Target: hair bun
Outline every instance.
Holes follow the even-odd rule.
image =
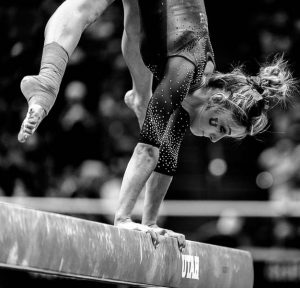
[[[261,68],[259,75],[258,75],[261,79],[261,86],[264,90],[262,96],[265,97],[272,98],[272,102],[275,100],[276,103],[281,102],[285,102],[289,97],[291,92],[295,86],[295,82],[288,68],[288,64],[284,61],[282,57],[276,59],[271,63]]]

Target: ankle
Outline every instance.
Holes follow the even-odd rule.
[[[47,114],[53,106],[59,91],[60,86],[66,67],[68,60],[68,54],[62,46],[55,42],[53,42],[44,46],[40,72],[39,75],[35,76],[24,77],[21,83],[21,89],[24,95],[27,100],[29,105],[37,104],[44,108]]]
[[[40,75],[52,81],[59,87],[60,84],[66,68],[69,58],[68,54],[64,48],[57,43],[53,42],[49,44],[44,45],[43,54],[42,58],[40,71],[39,75]]]

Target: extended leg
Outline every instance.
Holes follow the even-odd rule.
[[[140,128],[142,126],[145,116],[149,100],[152,95],[152,74],[146,66],[145,66],[140,53],[140,21],[138,4],[136,0],[123,0],[124,14],[124,28],[122,40],[122,51],[124,59],[128,67],[132,80],[132,89],[127,92],[124,99],[127,105],[137,116]]]
[[[46,26],[45,33],[45,39],[40,71],[38,75],[24,77],[21,82],[21,90],[27,101],[29,106],[27,114],[24,120],[17,139],[21,142],[25,142],[27,138],[33,134],[44,117],[48,114],[54,103],[58,93],[59,89],[69,58],[78,44],[82,33],[86,27],[95,21],[114,0],[66,0],[59,7],[49,20]]]

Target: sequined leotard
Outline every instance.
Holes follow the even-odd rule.
[[[148,106],[145,120],[140,135],[140,142],[152,145],[160,149],[160,158],[155,171],[168,175],[173,175],[176,170],[179,150],[190,121],[188,113],[181,107],[181,103],[185,96],[201,85],[204,68],[209,60],[214,61],[213,52],[209,38],[207,21],[205,8],[203,0],[139,0],[141,23],[143,34],[141,41],[141,54],[145,64],[159,80],[159,84],[155,90]]]

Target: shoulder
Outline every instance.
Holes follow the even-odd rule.
[[[208,60],[204,69],[204,73],[203,71],[204,76],[208,76],[212,75],[215,69],[215,65],[213,61],[209,60]]]

